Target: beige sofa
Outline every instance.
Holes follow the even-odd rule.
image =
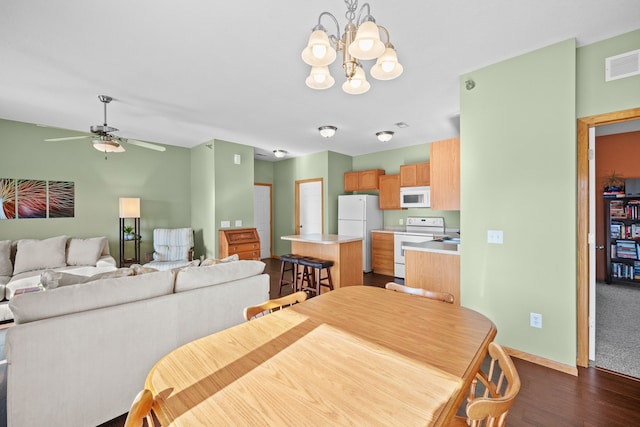
[[[20,295],[10,301],[10,307],[15,317],[15,324],[7,332],[5,349],[8,363],[7,404],[8,425],[13,427],[32,426],[96,426],[127,412],[135,396],[143,387],[147,373],[161,357],[184,343],[243,322],[243,308],[269,299],[269,276],[263,273],[265,264],[260,261],[238,261],[201,267],[187,267],[177,272],[161,271],[126,277],[105,279]]]
[[[39,282],[41,273],[46,270],[63,271],[74,275],[89,276],[116,270],[116,261],[109,253],[108,241],[106,237],[80,238],[72,238],[65,236],[58,236],[46,239],[25,239],[13,241],[5,240],[0,242],[0,322],[5,322],[13,319],[13,315],[9,309],[8,302],[14,295],[17,290],[36,287]]]

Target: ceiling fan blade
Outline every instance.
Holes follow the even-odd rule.
[[[163,152],[167,149],[166,148],[162,146],[146,142],[137,140],[123,138],[119,138],[121,141],[137,146],[158,151]]]
[[[90,138],[93,136],[89,136],[87,135],[85,136],[65,137],[59,138],[55,138],[45,139],[44,141],[48,142],[63,141],[70,140],[74,140]]]

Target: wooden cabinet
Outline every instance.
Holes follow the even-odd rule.
[[[394,276],[394,234],[385,232],[372,232],[372,268],[374,273],[390,276]]]
[[[438,210],[460,210],[460,138],[454,138],[447,140],[439,141],[431,143],[430,150],[430,197],[431,209]]]
[[[379,208],[384,210],[401,209],[400,202],[400,174],[393,174],[389,175],[381,175],[379,178]]]
[[[430,252],[409,250],[405,252],[405,285],[440,292],[447,292],[453,295],[455,300],[455,304],[460,305],[460,256],[457,254],[449,254]]]
[[[260,260],[260,242],[258,233],[255,228],[245,228],[243,229],[237,229],[219,230],[219,258],[224,258],[238,253],[239,259]]]
[[[359,191],[378,190],[378,177],[385,174],[385,171],[380,169],[373,169],[371,170],[348,172],[344,173],[344,191],[347,192]]]
[[[430,162],[422,162],[417,164],[401,165],[400,168],[400,187],[430,186]]]

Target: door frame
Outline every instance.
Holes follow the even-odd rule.
[[[626,110],[580,118],[577,121],[577,237],[577,366],[588,367],[589,357],[589,251],[588,244],[589,222],[589,128],[604,125],[640,119],[640,107]]]
[[[269,188],[269,217],[270,239],[270,246],[269,244],[270,249],[269,258],[273,257],[273,240],[274,242],[273,235],[273,188],[272,184],[264,183],[254,182],[254,186],[261,186]]]
[[[299,235],[300,233],[300,212],[299,208],[300,196],[300,184],[306,184],[312,182],[320,182],[321,188],[321,220],[322,232],[324,235],[324,182],[323,178],[311,178],[313,179],[297,180],[295,182],[295,230],[294,234]]]

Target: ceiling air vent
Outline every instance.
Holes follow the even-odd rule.
[[[605,61],[605,81],[615,80],[640,74],[640,49],[628,52],[622,54],[606,58]]]

